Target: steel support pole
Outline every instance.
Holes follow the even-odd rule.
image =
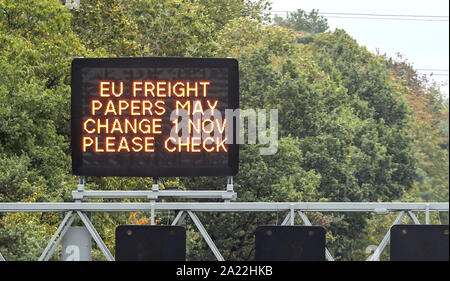
[[[5,260],[1,253],[0,254],[0,261],[5,261]]]
[[[298,211],[298,213],[305,224],[305,225],[310,226],[312,226],[312,224],[307,216],[302,211]],[[334,259],[331,254],[327,248],[325,248],[325,256],[328,261],[334,261]]]
[[[152,200],[150,200],[151,208],[151,225],[155,225],[155,204],[156,200],[152,198]],[[152,192],[152,193],[156,193],[159,192],[159,180],[156,176],[154,179],[153,177]]]
[[[430,205],[428,202],[426,205],[426,222],[425,222],[427,225],[430,224]]]
[[[200,232],[215,256],[218,261],[224,261],[224,259],[206,230],[200,221],[196,214],[191,211],[188,210],[187,212]]]
[[[69,211],[65,216],[63,220],[59,226],[58,227],[56,231],[51,238],[49,242],[41,255],[38,260],[39,261],[43,261],[46,256],[59,234],[63,229],[65,226],[67,222],[72,216],[73,211]],[[58,245],[59,243],[55,244]]]
[[[295,217],[294,206],[292,203],[290,211],[290,225],[293,226],[294,226],[295,222]]]
[[[421,224],[419,220],[415,214],[411,211],[408,211],[408,213],[410,217],[413,221],[415,224]]]
[[[108,261],[114,261],[114,258],[105,244],[89,219],[83,212],[77,211],[77,215],[78,214],[85,225],[87,229],[93,238]]]
[[[155,225],[155,201],[153,200],[151,200],[151,225]]]
[[[227,180],[227,184],[226,189],[227,193],[229,193],[231,195],[229,199],[224,200],[224,202],[226,202],[228,203],[232,201],[230,199],[236,199],[236,193],[234,191],[233,176],[229,176]]]
[[[390,237],[390,229],[389,229],[381,242],[369,260],[370,261],[374,261],[379,260],[381,254],[387,245],[389,241]],[[405,215],[405,211],[401,211],[394,222],[391,227],[394,225],[401,223]]]

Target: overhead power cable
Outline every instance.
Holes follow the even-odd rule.
[[[318,14],[323,16],[327,18],[331,18],[354,19],[361,19],[384,20],[396,20],[417,21],[449,21],[449,16],[443,15],[425,15],[393,14],[386,14],[364,13],[350,13],[328,12],[318,12]],[[271,11],[272,14],[278,14],[282,13],[288,15],[296,11]]]
[[[412,21],[428,21],[443,22],[447,22],[450,20],[446,19],[442,19],[422,18],[406,18],[384,17],[367,17],[347,16],[326,16],[326,18],[348,19],[352,19],[373,20],[393,20]]]
[[[369,16],[396,17],[416,17],[437,18],[449,18],[449,16],[443,15],[418,15],[398,14],[381,14],[361,13],[336,13],[320,12],[317,14],[330,15],[342,15],[361,16]]]
[[[428,74],[431,76],[449,76],[449,74],[441,74],[437,73]]]
[[[419,71],[429,71],[444,72],[449,72],[449,69],[416,69]]]

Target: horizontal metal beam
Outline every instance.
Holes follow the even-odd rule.
[[[375,202],[304,202],[300,203],[288,202],[184,202],[158,202],[153,204],[156,211],[182,210],[201,211],[209,212],[213,211],[224,212],[266,211],[289,211],[293,209],[297,211],[345,212],[373,212],[380,209],[385,209],[389,211],[449,211],[449,202],[419,203],[389,202],[385,203]],[[63,212],[70,211],[99,212],[132,211],[150,211],[152,206],[150,202],[146,203],[106,203],[84,202],[41,202],[25,203],[21,202],[19,203],[0,203],[0,212]]]
[[[154,191],[150,190],[146,191],[137,191],[129,190],[131,191],[121,190],[113,191],[91,190],[86,190],[82,191],[73,191],[72,196],[74,200],[94,199],[109,198],[114,199],[135,198],[139,198],[155,200],[159,198],[170,198],[168,197],[177,198],[200,199],[212,199],[235,200],[237,196],[236,192],[230,191],[206,190],[197,190],[193,191],[185,190],[158,190]]]

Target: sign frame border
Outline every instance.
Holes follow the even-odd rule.
[[[170,57],[122,57],[120,58],[77,58],[73,59],[71,69],[71,136],[72,174],[79,176],[107,176],[130,177],[177,177],[200,176],[233,176],[238,173],[239,165],[239,146],[237,143],[237,138],[238,130],[236,121],[233,117],[233,143],[228,145],[228,168],[216,167],[198,168],[182,167],[166,168],[161,167],[124,169],[124,167],[105,167],[91,168],[83,167],[82,162],[81,137],[82,133],[81,102],[80,98],[82,89],[81,80],[81,68],[87,67],[96,68],[119,68],[146,67],[177,68],[228,68],[228,104],[227,108],[235,110],[239,108],[239,73],[238,60],[231,58],[192,58]]]

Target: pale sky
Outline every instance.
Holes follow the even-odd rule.
[[[446,21],[426,21],[392,20],[363,19],[347,18],[334,18],[326,16],[331,30],[338,28],[344,29],[349,34],[361,45],[366,46],[369,51],[374,52],[378,49],[381,54],[385,53],[390,57],[394,57],[397,52],[401,53],[417,69],[437,69],[446,71],[435,71],[433,79],[439,83],[447,84],[441,87],[441,91],[447,99],[449,95],[449,24],[448,20],[449,10],[449,0],[444,0],[323,0],[272,0],[272,11],[294,11],[298,9],[306,10],[317,9],[324,13],[352,13],[367,14],[447,16]],[[420,70],[420,73],[429,74],[429,70]],[[443,18],[431,18],[435,20]]]

